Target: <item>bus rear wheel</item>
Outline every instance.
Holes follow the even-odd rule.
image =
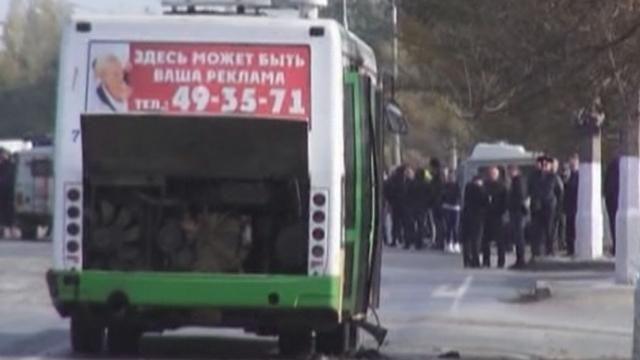
[[[336,327],[334,330],[325,332],[318,332],[316,335],[316,352],[327,355],[341,355],[356,351],[359,344],[359,332],[357,327],[350,322],[344,322]]]
[[[125,322],[115,322],[117,323],[110,324],[107,331],[107,344],[108,350],[111,355],[137,355],[139,352],[140,340],[142,336],[142,332],[133,325]]]
[[[71,345],[73,351],[80,354],[91,355],[101,353],[104,339],[104,327],[100,324],[86,315],[79,313],[71,315],[70,331]]]
[[[310,354],[312,349],[312,345],[313,339],[311,330],[303,329],[297,329],[293,330],[286,330],[279,333],[278,341],[279,351],[282,356],[289,357],[295,357]]]

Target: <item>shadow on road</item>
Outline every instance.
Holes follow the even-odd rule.
[[[23,357],[47,357],[49,353],[53,356],[55,352],[62,349],[66,346],[68,349],[68,332],[63,329],[49,329],[33,334],[21,334],[0,332],[0,358]]]
[[[140,357],[145,358],[180,359],[221,359],[238,360],[261,359],[278,359],[277,343],[274,339],[240,338],[213,336],[159,335],[147,335],[142,340]],[[99,359],[114,358],[105,353],[99,356],[82,356],[72,354],[69,346],[68,331],[63,329],[43,331],[39,333],[26,335],[20,334],[0,333],[0,358],[19,358],[66,359],[70,358],[79,359]]]
[[[221,358],[233,360],[263,359],[278,358],[277,342],[273,339],[243,338],[204,336],[181,336],[169,335],[167,336],[146,336],[143,340],[141,348],[141,355],[145,357],[164,358],[173,358],[177,359],[186,358],[194,359],[203,358]]]

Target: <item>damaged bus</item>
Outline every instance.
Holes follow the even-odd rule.
[[[173,2],[164,15],[124,16],[76,15],[66,26],[62,42],[56,123],[55,174],[54,263],[46,278],[52,299],[59,315],[70,318],[70,335],[73,351],[90,354],[101,352],[105,343],[110,354],[136,353],[142,334],[187,326],[232,327],[258,335],[278,336],[280,352],[288,355],[312,351],[313,344],[319,353],[338,354],[355,349],[362,328],[381,338],[385,331],[367,322],[367,314],[378,306],[381,241],[381,92],[374,54],[367,45],[335,21],[316,18],[320,0],[297,1],[299,18],[267,16],[267,0],[229,7],[229,1],[208,1]]]

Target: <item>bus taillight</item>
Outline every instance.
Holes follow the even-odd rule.
[[[65,258],[68,266],[74,269],[80,264],[80,257],[77,255],[81,247],[79,237],[81,233],[82,224],[81,221],[82,195],[80,185],[70,185],[65,186],[65,210],[64,229],[64,245],[67,255]]]
[[[310,225],[309,229],[310,233],[309,256],[309,274],[316,276],[322,274],[326,266],[326,261],[328,242],[328,228],[327,224],[328,204],[328,191],[324,190],[314,189],[311,194],[310,215]]]
[[[312,219],[314,224],[321,224],[325,222],[326,216],[324,212],[322,211],[315,211],[314,213],[313,211]]]

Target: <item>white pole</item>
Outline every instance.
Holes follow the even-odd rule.
[[[348,30],[349,30],[348,11],[347,0],[342,0],[342,9],[343,21],[343,25],[347,31]]]
[[[393,76],[394,82],[393,89],[393,94],[395,97],[395,90],[399,75],[398,60],[398,24],[397,5],[396,0],[391,0],[392,10],[393,38]],[[401,138],[400,134],[394,134],[394,163],[399,166],[402,162],[401,143]]]
[[[599,99],[596,99],[580,116],[580,132],[581,142],[578,195],[578,210],[576,216],[576,255],[578,259],[591,260],[602,256],[603,246],[603,219],[601,169],[601,127],[604,120],[604,114],[599,107]]]

